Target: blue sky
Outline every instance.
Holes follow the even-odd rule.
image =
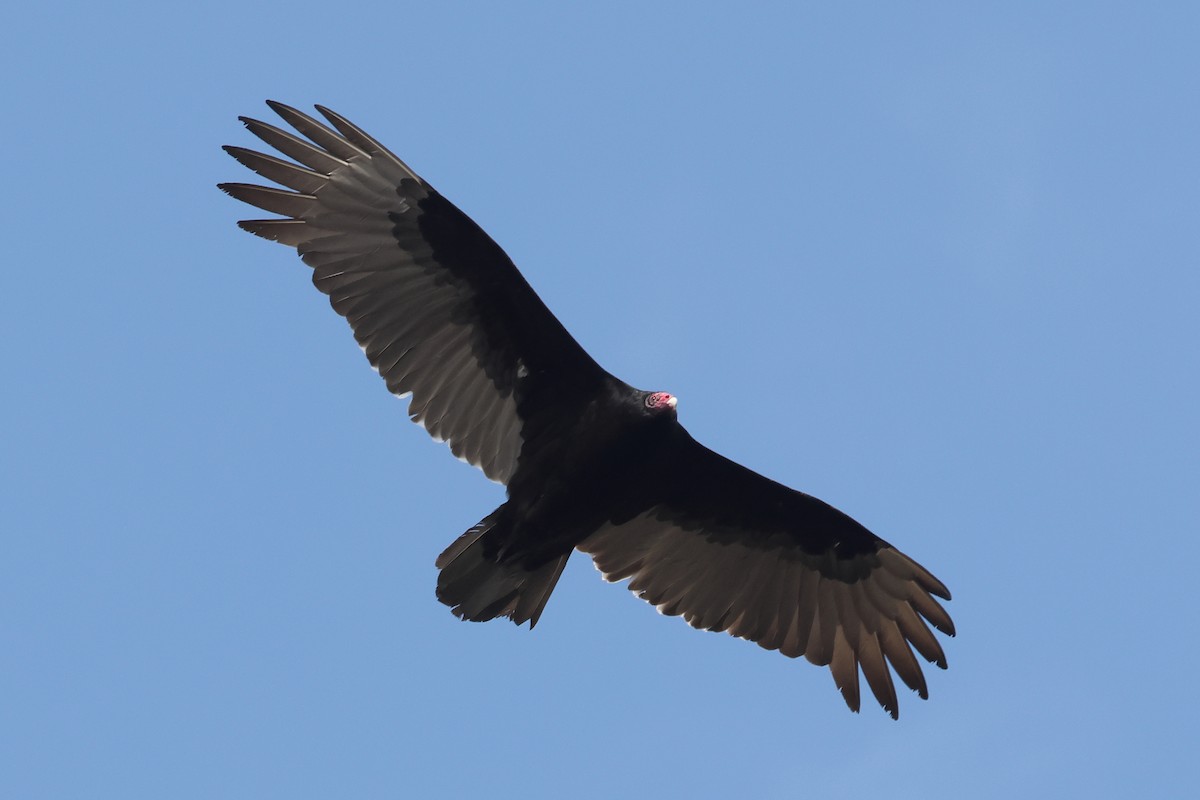
[[[290,4],[26,4],[3,12],[7,275],[0,341],[5,366],[0,489],[0,796],[25,798],[502,797],[839,797],[1186,796],[1179,777],[1199,742],[1196,620],[1200,163],[1200,12],[1195,4],[1011,3],[989,9],[959,4],[479,4],[350,3],[341,6]],[[930,670],[930,701],[905,694],[898,723],[873,706],[848,714],[826,671],[664,618],[574,557],[536,630],[459,623],[433,597],[435,555],[502,500],[502,491],[407,421],[292,253],[235,229],[245,211],[213,186],[247,176],[219,145],[253,145],[236,115],[267,116],[266,98],[335,107],[386,143],[499,240],[557,316],[605,367],[635,385],[679,394],[682,421],[699,440],[761,472],[838,505],[930,568],[954,590],[950,671]]]

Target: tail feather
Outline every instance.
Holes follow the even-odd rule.
[[[520,558],[505,559],[499,547],[488,547],[491,539],[503,534],[496,526],[499,516],[498,510],[464,533],[439,556],[435,563],[440,570],[436,596],[443,603],[451,607],[454,614],[464,620],[485,621],[499,617],[507,617],[519,625],[529,621],[531,628],[535,626],[569,558],[569,552],[531,568]]]
[[[487,531],[491,530],[495,523],[495,519],[498,515],[498,510],[466,531],[439,555],[435,562],[435,566],[439,569],[443,569],[461,555],[469,547],[480,539]]]

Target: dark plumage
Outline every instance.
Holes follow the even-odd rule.
[[[507,487],[508,500],[451,544],[438,559],[437,597],[463,619],[481,621],[503,616],[535,625],[573,549],[588,553],[609,581],[630,579],[629,588],[667,615],[681,615],[694,627],[732,634],[829,668],[849,708],[859,710],[859,667],[878,701],[896,718],[899,705],[888,664],[907,686],[926,698],[926,682],[912,650],[944,669],[945,654],[927,624],[953,636],[953,623],[934,597],[949,599],[948,589],[925,569],[837,509],[750,471],[698,444],[678,422],[673,396],[635,390],[598,366],[545,307],[496,242],[388,150],[342,117],[318,106],[332,128],[292,108],[271,101],[270,107],[306,139],[254,119],[241,118],[251,132],[296,163],[237,147],[225,148],[238,162],[286,189],[231,183],[219,187],[234,197],[284,218],[239,222],[242,229],[296,248],[392,392],[411,396],[410,416],[464,459]]]

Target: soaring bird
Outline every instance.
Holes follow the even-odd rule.
[[[608,581],[629,580],[628,588],[664,614],[681,616],[694,628],[728,633],[828,668],[848,707],[859,711],[859,668],[877,700],[896,719],[899,707],[892,672],[924,699],[929,692],[914,650],[944,670],[945,653],[929,626],[953,637],[953,622],[935,598],[951,598],[945,585],[914,560],[825,502],[757,474],[698,443],[678,421],[676,398],[667,392],[637,390],[601,368],[544,305],[505,253],[482,229],[389,150],[342,116],[317,105],[325,123],[279,102],[267,103],[296,133],[243,116],[248,131],[290,160],[240,147],[224,147],[239,163],[282,188],[236,183],[219,184],[230,196],[281,217],[240,221],[241,229],[296,249],[392,393],[410,399],[408,414],[451,451],[506,487],[508,500],[452,542],[437,559],[437,598],[463,620],[484,621],[500,617],[535,626],[573,550],[587,553]]]

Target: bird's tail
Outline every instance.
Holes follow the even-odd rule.
[[[506,558],[502,547],[505,529],[498,526],[501,509],[496,510],[462,535],[439,556],[435,563],[440,570],[437,587],[437,597],[443,603],[451,607],[454,614],[464,620],[483,621],[506,616],[519,625],[528,621],[531,629],[536,624],[570,555],[570,551],[543,563],[530,565],[523,557]]]

